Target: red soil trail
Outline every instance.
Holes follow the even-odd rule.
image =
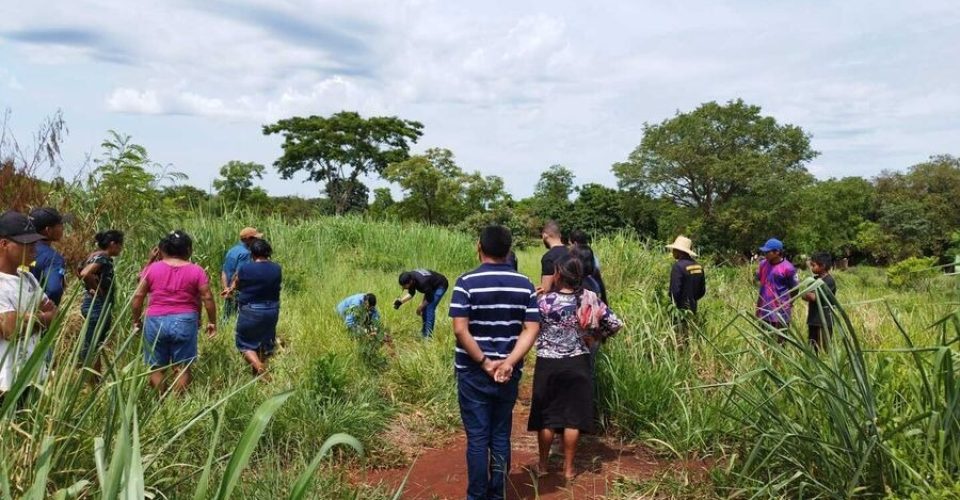
[[[671,470],[688,469],[696,475],[705,474],[707,465],[701,462],[691,463],[675,462],[658,458],[648,450],[634,445],[625,445],[602,436],[583,436],[580,441],[576,459],[577,477],[569,486],[564,482],[560,458],[552,455],[550,473],[536,482],[524,466],[537,464],[537,445],[536,434],[526,430],[530,404],[529,384],[523,384],[514,412],[512,436],[512,465],[508,480],[508,499],[591,499],[604,497],[613,480],[623,477],[635,480],[654,479]],[[465,453],[465,435],[461,431],[442,448],[429,448],[422,451],[412,468],[364,471],[355,475],[356,482],[371,485],[382,484],[393,490],[399,487],[405,476],[409,473],[402,499],[461,499],[465,497],[467,477]]]

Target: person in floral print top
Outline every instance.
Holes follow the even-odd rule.
[[[527,430],[538,432],[539,463],[538,474],[545,474],[551,445],[557,429],[563,429],[562,434],[564,453],[564,475],[569,481],[575,474],[573,463],[580,432],[592,432],[594,424],[593,407],[593,385],[590,361],[590,346],[614,334],[625,325],[593,292],[582,288],[583,264],[579,259],[566,256],[558,261],[553,281],[554,290],[540,297],[541,329],[536,341],[537,359],[534,375],[533,399]]]

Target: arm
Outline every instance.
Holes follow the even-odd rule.
[[[456,339],[466,352],[470,359],[477,363],[483,360],[481,367],[489,375],[493,377],[495,371],[502,362],[499,360],[491,360],[484,354],[475,340],[469,332],[469,318],[465,317],[455,317],[453,320],[453,326]]]
[[[514,366],[521,361],[534,344],[539,333],[540,327],[540,322],[525,321],[521,332],[514,348],[509,355],[496,370],[495,381],[503,383],[511,379]]]
[[[131,304],[131,314],[134,326],[138,329],[142,328],[143,305],[147,294],[149,290],[149,286],[147,283],[145,278],[142,277],[134,293]]]
[[[209,283],[202,283],[199,288],[202,302],[206,311],[208,323],[207,322],[206,330],[209,336],[212,337],[217,333],[217,320],[216,305],[210,288]]]
[[[541,275],[541,283],[537,290],[538,294],[548,293],[552,290],[553,284],[553,275]]]
[[[5,340],[10,340],[16,332],[17,326],[17,319],[18,313],[14,310],[0,313],[0,335]]]
[[[91,291],[95,291],[99,289],[100,274],[101,264],[94,262],[85,266],[80,273],[80,277],[86,290]]]
[[[228,283],[228,279],[225,271],[221,271],[220,275],[220,279],[221,289],[220,296],[225,299],[230,293],[229,289],[231,285]]]

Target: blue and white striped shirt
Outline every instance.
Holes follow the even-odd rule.
[[[513,349],[522,330],[524,322],[539,322],[540,314],[534,286],[527,277],[514,271],[510,265],[485,263],[476,269],[460,277],[457,281],[453,291],[449,314],[451,318],[469,318],[469,332],[487,357],[493,359],[505,359]],[[479,367],[468,355],[458,341],[455,351],[455,366],[458,371]],[[521,363],[515,368],[519,371],[522,367]]]

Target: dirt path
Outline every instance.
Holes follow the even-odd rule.
[[[706,464],[674,462],[662,459],[641,447],[626,445],[605,437],[586,436],[581,438],[576,460],[579,475],[571,485],[564,484],[560,457],[552,456],[550,473],[536,483],[523,466],[537,463],[537,435],[526,430],[530,406],[530,383],[523,385],[514,412],[512,436],[512,465],[508,480],[508,499],[590,499],[604,497],[612,481],[620,477],[638,480],[653,479],[670,470],[688,469],[698,475],[705,472]],[[417,459],[412,469],[399,469],[364,471],[356,475],[357,482],[372,485],[383,484],[395,490],[409,471],[409,475],[402,499],[460,499],[465,497],[466,484],[465,436],[461,431],[441,448],[425,448]]]

